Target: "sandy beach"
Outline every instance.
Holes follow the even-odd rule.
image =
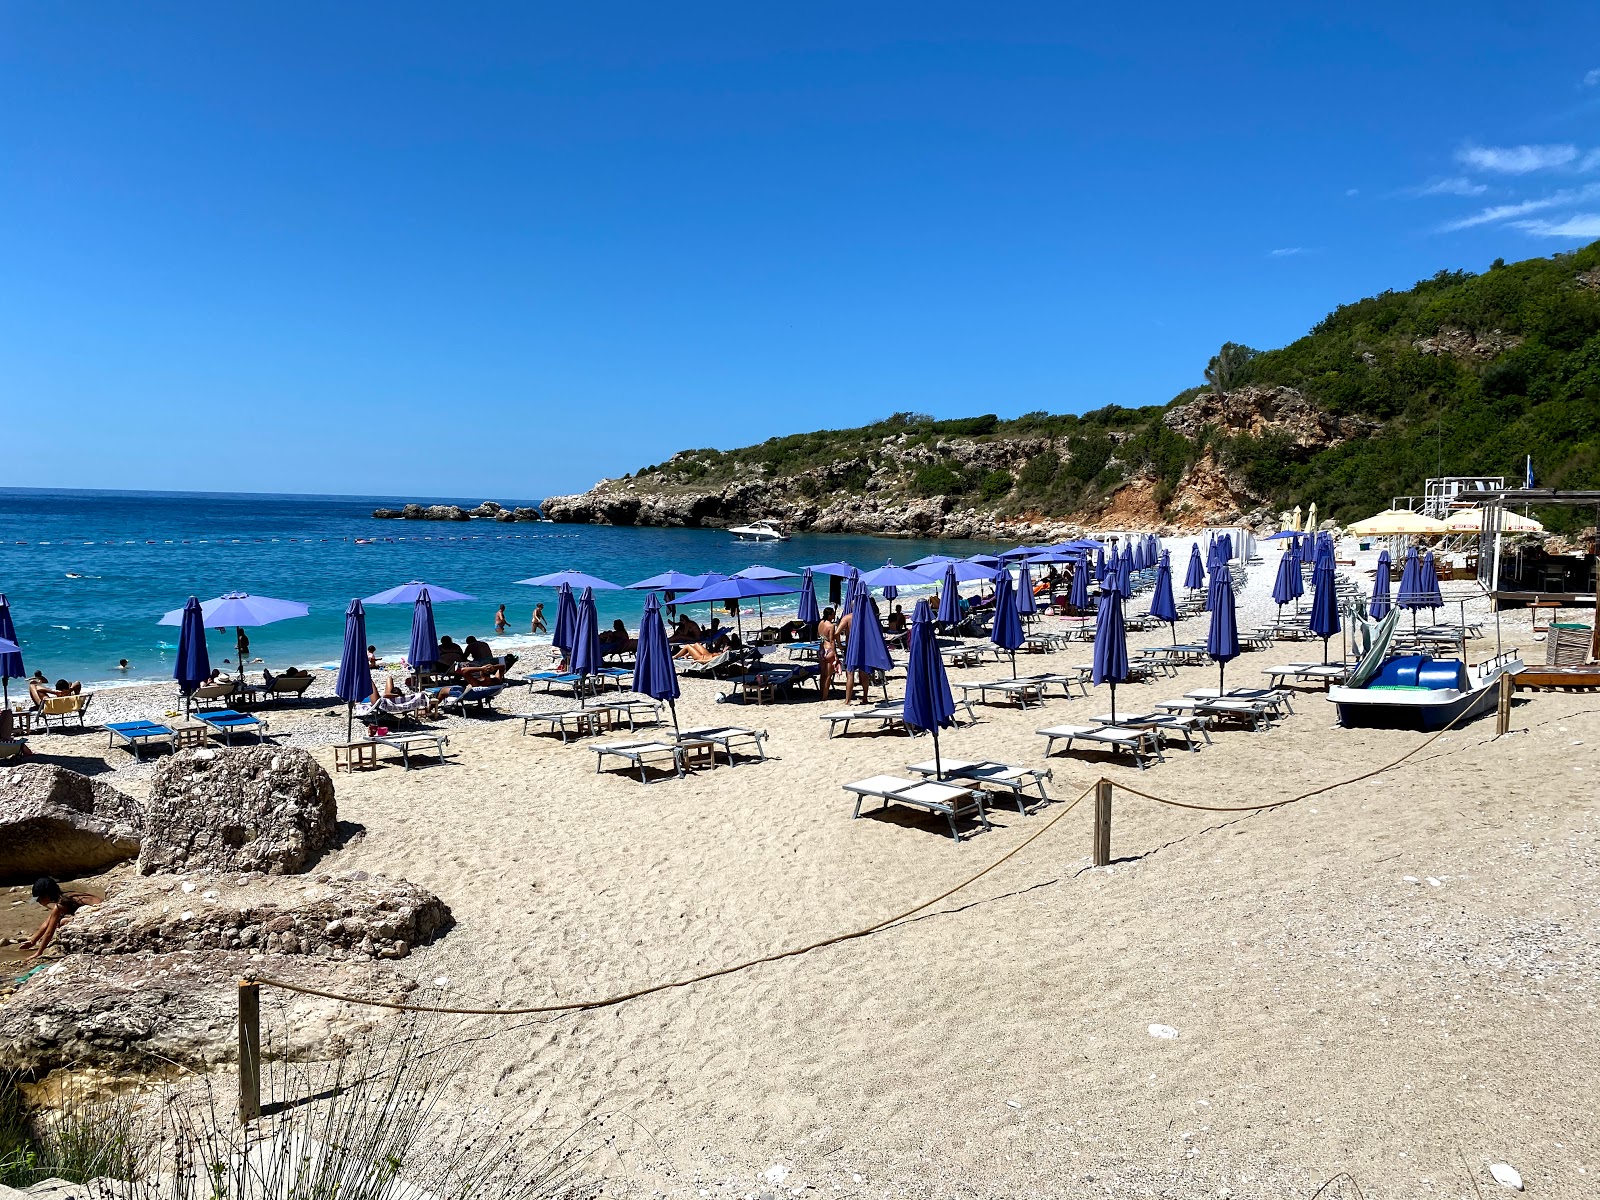
[[[581,1016],[462,1019],[477,1042],[454,1093],[555,1138],[602,1114],[614,1143],[592,1160],[609,1194],[639,1196],[1308,1196],[1344,1172],[1367,1198],[1494,1194],[1488,1163],[1512,1163],[1535,1195],[1582,1197],[1600,1193],[1600,934],[1596,796],[1600,695],[1522,694],[1509,736],[1495,740],[1493,714],[1435,740],[1394,769],[1281,808],[1253,813],[1185,810],[1116,792],[1111,868],[1090,868],[1091,806],[1065,807],[1101,776],[1173,800],[1216,807],[1267,804],[1371,772],[1422,745],[1418,732],[1338,730],[1321,692],[1307,690],[1271,732],[1223,731],[1197,754],[1174,748],[1148,772],[1087,752],[1050,758],[1052,803],[1026,815],[996,803],[991,829],[954,844],[940,821],[902,809],[854,820],[842,783],[929,757],[929,739],[865,732],[828,740],[817,700],[747,707],[717,702],[725,684],[685,681],[682,724],[738,724],[768,731],[770,757],[645,786],[621,771],[598,773],[587,745],[522,734],[516,714],[557,701],[508,691],[498,717],[447,719],[449,763],[336,776],[340,816],[360,831],[319,869],[397,874],[439,893],[458,925],[402,965],[461,1004],[529,1005],[611,995],[872,925],[944,891],[1051,827],[993,872],[909,921],[842,944]],[[1027,710],[984,704],[978,723],[943,734],[943,753],[1045,766],[1038,728],[1104,712],[1104,691]],[[141,794],[151,771],[92,733],[35,737],[34,749]],[[275,714],[274,728],[330,766],[345,714],[332,702]],[[1118,689],[1121,708],[1216,683],[1214,667],[1191,667],[1172,678]],[[1278,646],[1232,663],[1229,683],[1260,680],[1263,666],[1309,655],[1306,646]],[[171,691],[126,688],[113,701],[158,716]],[[1240,622],[1260,616],[1271,565],[1253,567]],[[1500,636],[1537,657],[1524,617],[1507,613]],[[1023,666],[1088,662],[1087,642]],[[1007,666],[953,670],[952,680],[1000,677]],[[1132,645],[1169,639],[1164,629],[1130,635]],[[1177,636],[1204,638],[1204,619],[1190,619]],[[1493,654],[1494,628],[1469,657]],[[1355,1197],[1348,1182],[1320,1194]]]

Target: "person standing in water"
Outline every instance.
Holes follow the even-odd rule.
[[[537,634],[547,631],[544,615],[544,602],[537,602],[532,614],[530,633]]]
[[[508,622],[506,616],[506,606],[503,602],[499,606],[495,615],[494,622],[496,632],[502,634],[508,629]]]

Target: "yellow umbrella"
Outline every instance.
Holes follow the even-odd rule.
[[[1305,527],[1309,531],[1317,531],[1316,515],[1318,510],[1314,501],[1309,507]]]
[[[1391,509],[1345,527],[1347,533],[1359,536],[1412,535],[1442,534],[1449,531],[1445,522],[1412,511]]]
[[[1292,523],[1292,529],[1297,532],[1301,531],[1302,527],[1302,510],[1301,506],[1297,504],[1293,510]]]
[[[1444,523],[1450,532],[1480,532],[1482,528],[1482,509],[1475,507],[1456,509]],[[1545,531],[1541,523],[1533,519],[1514,512],[1504,511],[1501,515],[1501,528],[1504,532],[1521,533],[1540,533]]]

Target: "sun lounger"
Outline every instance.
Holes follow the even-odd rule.
[[[1030,674],[1021,678],[1037,684],[1041,687],[1043,695],[1048,696],[1050,687],[1060,687],[1063,697],[1071,698],[1073,685],[1079,687],[1083,694],[1087,696],[1093,669],[1088,665],[1076,665],[1051,672]]]
[[[1036,680],[1027,678],[1018,678],[978,682],[962,682],[955,685],[960,688],[965,698],[969,699],[976,691],[979,703],[987,703],[987,695],[992,692],[1016,701],[1021,708],[1026,708],[1030,699],[1036,700],[1042,704],[1045,698],[1043,685]]]
[[[46,697],[32,714],[33,720],[42,723],[48,731],[52,720],[64,725],[75,718],[80,729],[86,729],[85,713],[93,697],[93,693],[80,693],[70,695]]]
[[[597,706],[554,712],[523,715],[522,733],[526,736],[530,726],[543,725],[549,733],[558,733],[564,745],[569,741],[569,736],[579,737],[597,734],[603,731],[607,715],[607,710]]]
[[[1153,754],[1158,761],[1165,761],[1160,746],[1160,740],[1153,731],[1118,725],[1095,724],[1091,725],[1063,725],[1037,730],[1038,734],[1047,737],[1046,758],[1050,757],[1057,739],[1066,741],[1066,750],[1070,752],[1075,741],[1082,741],[1105,746],[1114,751],[1128,752],[1142,771],[1147,765],[1146,760]]]
[[[493,700],[504,690],[504,685],[497,685],[469,687],[460,691],[452,689],[451,693],[440,701],[440,707],[454,709],[464,716],[469,708],[475,708],[482,714],[488,712],[492,707]]]
[[[680,674],[695,676],[714,676],[717,671],[726,667],[737,660],[737,652],[730,649],[725,649],[710,659],[703,662],[685,658],[674,658]]]
[[[525,678],[530,688],[540,685],[547,694],[557,685],[567,689],[576,698],[581,691],[593,691],[586,681],[586,676],[570,672],[542,671],[528,674]]]
[[[235,702],[244,702],[252,691],[237,680],[228,680],[220,683],[200,685],[187,699],[187,704],[190,709],[201,709],[217,707],[226,708]]]
[[[0,742],[0,762],[22,757],[26,751],[26,741],[18,740]]]
[[[288,697],[300,698],[315,680],[311,675],[275,676],[263,691],[268,698]]]
[[[596,701],[587,706],[591,710],[602,710],[610,714],[610,723],[614,729],[625,720],[631,733],[640,724],[659,724],[662,718],[663,706],[661,702],[638,697]]]
[[[680,742],[708,742],[723,751],[727,758],[728,765],[733,765],[736,746],[743,753],[753,754],[760,761],[766,761],[764,742],[768,735],[765,730],[759,731],[742,727],[721,726],[699,728],[683,731]]]
[[[1229,688],[1225,695],[1214,688],[1198,688],[1185,693],[1185,698],[1203,700],[1223,699],[1265,703],[1275,717],[1293,713],[1291,692],[1281,689],[1240,688]]]
[[[851,723],[857,721],[876,721],[881,729],[903,729],[904,700],[897,700],[869,706],[857,706],[827,714],[822,714],[819,719],[829,722],[828,737],[833,737],[836,731],[847,734]]]
[[[602,744],[591,747],[597,756],[596,773],[600,773],[607,757],[620,757],[637,767],[641,783],[651,782],[646,773],[647,766],[665,759],[669,761],[678,778],[683,778],[683,749],[680,745],[664,741],[654,740]]]
[[[132,752],[137,760],[142,757],[141,751],[148,744],[165,742],[170,748],[173,744],[174,731],[166,725],[141,720],[137,721],[107,723],[105,727],[108,733],[108,746],[114,745],[119,741]]]
[[[982,791],[935,782],[920,781],[880,775],[841,785],[856,798],[852,819],[860,818],[862,801],[868,797],[880,799],[885,809],[892,803],[908,804],[945,817],[953,839],[959,843],[961,839],[956,823],[956,818],[976,814],[984,831],[990,829]]]
[[[262,717],[227,709],[195,715],[194,719],[222,736],[226,744],[231,746],[234,734],[252,734],[264,743],[268,735],[268,722]]]
[[[1199,732],[1206,744],[1212,744],[1206,717],[1199,715],[1181,716],[1170,713],[1133,713],[1129,714],[1117,714],[1115,718],[1108,714],[1097,715],[1091,719],[1108,725],[1114,724],[1131,728],[1148,730],[1159,735],[1166,741],[1182,740],[1187,750],[1198,751],[1193,735]]]
[[[411,770],[410,754],[415,751],[421,751],[431,748],[441,765],[446,762],[446,749],[449,739],[447,734],[427,732],[412,732],[414,733],[393,734],[371,739],[374,744],[400,751],[404,769]]]
[[[931,760],[909,765],[906,770],[924,776],[932,776],[939,780],[954,780],[975,786],[996,788],[1010,793],[1017,805],[1018,813],[1025,813],[1030,787],[1038,800],[1049,802],[1044,782],[1054,777],[1050,768],[1035,768],[1013,765],[991,760],[975,761],[953,759],[940,761],[937,765]]]
[[[1227,699],[1187,699],[1157,702],[1156,708],[1172,713],[1205,716],[1248,723],[1257,731],[1269,730],[1271,723],[1271,706],[1263,702]]]
[[[1348,668],[1341,664],[1297,663],[1265,668],[1262,673],[1268,677],[1269,686],[1277,690],[1289,685],[1291,681],[1298,683],[1320,683],[1325,686],[1342,682],[1349,674]]]
[[[797,664],[766,667],[732,677],[733,688],[720,698],[726,701],[738,700],[746,704],[753,699],[759,704],[763,698],[778,699],[786,697],[796,687],[807,680],[816,677],[819,672],[818,666]]]

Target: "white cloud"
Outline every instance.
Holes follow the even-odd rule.
[[[1579,189],[1563,189],[1547,196],[1510,204],[1492,206],[1481,210],[1473,215],[1450,222],[1440,227],[1440,232],[1452,232],[1505,221],[1537,212],[1566,207],[1600,195],[1600,185],[1591,184]]]
[[[1348,197],[1353,197],[1359,194],[1359,189],[1354,187],[1346,189],[1345,194]]]
[[[1600,149],[1592,149],[1585,154],[1579,163],[1577,169],[1581,172],[1589,172],[1600,166]]]
[[[1584,76],[1582,82],[1584,87],[1592,87],[1600,85],[1600,68],[1590,69]]]
[[[1513,222],[1515,227],[1533,236],[1554,237],[1588,240],[1600,238],[1600,213],[1577,213],[1560,221],[1538,220]]]
[[[1569,144],[1530,145],[1525,144],[1511,147],[1484,147],[1469,145],[1457,152],[1457,160],[1476,169],[1507,174],[1523,174],[1570,165],[1578,156],[1578,147]]]
[[[1437,180],[1429,184],[1411,189],[1413,195],[1420,196],[1473,196],[1482,194],[1487,190],[1487,186],[1464,177],[1451,177]]]
[[[1277,257],[1287,257],[1301,254],[1305,252],[1305,248],[1297,246],[1273,249],[1269,252],[1270,256]]]

